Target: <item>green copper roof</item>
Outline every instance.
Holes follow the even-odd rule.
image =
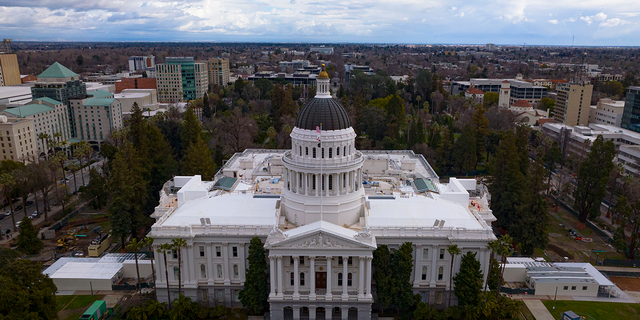
[[[98,90],[91,92],[87,92],[87,94],[92,96],[95,98],[102,98],[113,97],[114,95],[113,93],[103,90]]]
[[[111,104],[114,100],[113,98],[90,98],[82,105],[85,106],[110,106]]]
[[[35,104],[29,104],[22,106],[8,109],[4,110],[6,112],[16,116],[23,117],[31,116],[37,114],[49,111],[56,110],[53,108],[45,105]]]
[[[57,105],[62,103],[58,101],[48,97],[43,97],[41,98],[34,99],[34,100],[46,102],[50,104]]]
[[[38,76],[38,78],[60,78],[75,77],[79,77],[78,75],[61,64],[57,62],[53,64]]]

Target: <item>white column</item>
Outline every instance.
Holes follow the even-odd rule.
[[[223,262],[224,282],[225,285],[230,285],[229,268],[229,264],[228,243],[223,243],[222,246]]]
[[[276,295],[276,269],[275,263],[276,258],[273,256],[269,256],[270,266],[270,297],[275,297]]]
[[[307,195],[308,195],[309,184],[308,183],[308,178],[309,174],[308,173],[304,173],[304,194]]]
[[[327,287],[325,300],[331,300],[332,298],[332,290],[331,292],[332,286],[332,259],[331,255],[326,257],[327,263]]]
[[[348,273],[348,261],[349,257],[348,256],[344,256],[343,258],[342,256],[343,264],[343,274],[342,278],[343,282],[343,286],[342,299],[344,300],[348,300],[348,287],[347,289],[348,279],[347,275]]]
[[[243,286],[246,279],[246,266],[247,260],[245,257],[245,244],[243,243],[239,243],[238,245],[238,249],[239,253],[238,254],[241,262],[239,266],[239,278]]]
[[[439,256],[438,246],[434,245],[432,248],[432,257],[431,272],[430,287],[434,287],[436,286],[437,268],[438,270],[437,264],[437,260]]]
[[[165,276],[164,265],[164,255],[159,252],[158,250],[159,246],[155,245],[153,246],[155,253],[155,263],[154,267],[156,267],[156,272],[157,282],[162,282]],[[168,282],[168,279],[165,279],[166,282]]]
[[[359,283],[358,298],[360,299],[364,298],[364,285],[365,261],[365,257],[359,257],[359,267],[358,271],[359,277]]]
[[[206,243],[206,252],[208,265],[207,270],[208,280],[208,284],[211,285],[214,283],[213,270],[214,270],[213,265],[212,259],[213,255],[213,247],[211,243]]]
[[[196,277],[195,274],[195,267],[196,263],[194,257],[193,249],[193,245],[191,244],[192,245],[187,245],[186,249],[185,249],[187,253],[187,262],[188,262],[190,266],[187,281],[184,282],[186,283],[190,283],[195,282]]]
[[[294,261],[294,288],[293,299],[295,300],[299,300],[300,296],[299,291],[299,256],[295,256],[293,257]]]
[[[315,196],[319,196],[319,192],[318,190],[320,189],[319,184],[320,180],[319,178],[319,174],[315,174]]]
[[[416,252],[414,256],[414,276],[413,287],[419,287],[419,285],[421,278],[420,261],[423,259],[422,254],[422,245],[417,244],[415,247]]]
[[[310,256],[308,258],[310,262],[310,280],[309,278],[310,284],[310,294],[309,299],[311,300],[315,300],[316,298],[315,277],[315,256]],[[311,313],[311,307],[310,310],[310,315]]]
[[[277,259],[277,265],[278,271],[277,269],[278,279],[278,288],[277,293],[278,297],[283,297],[283,285],[282,281],[283,275],[282,260],[282,256],[278,256]]]
[[[325,174],[325,178],[324,176],[325,182],[325,194],[328,198],[329,194],[330,196],[329,191],[329,174]]]
[[[366,284],[367,282],[366,291],[366,298],[372,298],[371,286],[372,278],[372,271],[371,273],[372,267],[372,257],[367,257],[367,268],[366,266],[367,272],[367,277]]]

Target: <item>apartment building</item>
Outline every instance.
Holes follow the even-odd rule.
[[[0,53],[0,86],[5,86],[18,85],[22,83],[20,75],[18,62],[16,54],[8,54]]]
[[[554,120],[558,122],[563,123],[569,126],[586,126],[589,120],[591,96],[592,96],[593,85],[589,84],[576,84],[566,83],[557,86],[557,96],[554,111]]]
[[[36,154],[35,140],[37,139],[34,128],[34,123],[33,119],[25,118],[10,118],[5,115],[0,115],[0,160],[28,161],[33,158]]]
[[[216,85],[226,87],[230,81],[229,60],[225,58],[210,58],[207,63],[208,67],[208,75],[209,85]]]
[[[44,154],[48,151],[48,147],[42,140],[37,138],[41,134],[46,134],[53,139],[55,133],[61,133],[60,141],[66,141],[72,138],[70,130],[70,122],[68,116],[68,106],[58,101],[46,97],[36,99],[25,105],[18,107],[5,110],[1,113],[9,117],[25,118],[32,119],[36,139],[35,143],[39,156]]]
[[[451,95],[458,95],[465,92],[472,86],[484,92],[491,92],[500,93],[503,86],[503,82],[507,81],[509,83],[508,102],[509,106],[519,100],[525,100],[535,107],[538,106],[540,99],[547,96],[548,89],[543,86],[536,85],[530,82],[519,79],[489,79],[475,78],[468,81],[455,81],[451,82],[450,89]]]
[[[164,64],[157,64],[156,66],[158,93],[158,100],[161,102],[182,102],[202,98],[207,91],[209,82],[208,79],[208,63],[204,62],[195,62],[193,57],[167,57]]]
[[[98,145],[107,138],[110,137],[111,133],[123,127],[122,112],[121,102],[113,97],[107,98],[91,97],[82,99],[72,99],[70,102],[76,123],[77,133],[76,138],[91,143],[89,144]]]

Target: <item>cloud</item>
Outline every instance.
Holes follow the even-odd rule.
[[[452,8],[451,6],[451,11],[456,11],[457,9],[457,7],[453,6]]]
[[[586,21],[589,26],[592,22],[597,21],[602,21],[606,20],[607,16],[605,13],[602,12],[598,13],[598,14],[590,16],[582,16],[581,15],[580,20]]]
[[[617,18],[614,18],[607,20],[600,23],[599,25],[602,27],[613,27],[626,24],[628,23],[627,21]]]
[[[552,20],[547,21],[552,24],[556,25],[560,22],[556,19],[552,19]]]

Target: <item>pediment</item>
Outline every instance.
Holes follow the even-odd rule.
[[[324,231],[318,231],[309,233],[304,235],[300,235],[293,237],[288,237],[279,241],[275,241],[269,244],[269,247],[275,249],[283,249],[287,248],[298,249],[371,249],[371,248],[375,249],[375,246],[371,244],[371,237],[358,237],[357,235],[350,238],[337,235]]]

